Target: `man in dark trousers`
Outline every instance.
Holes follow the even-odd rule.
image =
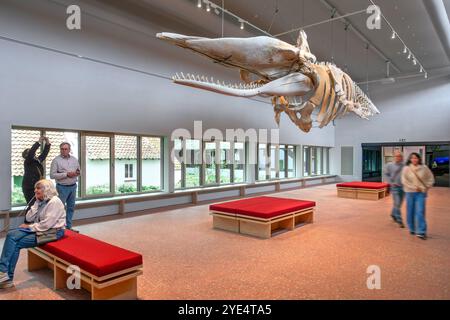
[[[34,204],[34,195],[35,183],[43,178],[44,170],[42,163],[46,158],[50,150],[51,145],[47,137],[41,136],[38,142],[37,140],[30,149],[25,149],[22,154],[24,161],[24,173],[22,185],[22,190],[27,203],[31,206]],[[41,154],[36,158],[36,152],[45,140],[45,146]]]

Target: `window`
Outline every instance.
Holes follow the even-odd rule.
[[[182,147],[183,143],[182,140],[178,139],[174,141],[174,149],[173,160],[172,158],[174,165],[174,179],[175,189],[178,189],[183,187],[184,186],[183,179],[182,160],[184,156],[183,154]]]
[[[329,148],[325,147],[305,146],[303,148],[303,171],[304,169],[303,176],[312,176],[329,174]]]
[[[286,168],[287,170],[286,163],[286,152],[287,150],[285,145],[280,145],[279,148],[279,162],[278,160],[279,166],[279,178],[286,178]]]
[[[276,179],[295,178],[295,146],[291,145],[278,145],[272,144],[268,145],[264,144],[258,144],[258,180]]]
[[[296,162],[296,151],[295,146],[289,145],[287,148],[287,166],[288,178],[294,178],[296,174],[295,170]]]
[[[267,150],[267,144],[258,143],[258,148],[258,169],[257,167],[258,172],[257,176],[260,181],[266,180],[268,179],[267,168],[267,157],[268,159]]]
[[[203,159],[201,156],[200,147],[202,144],[197,140],[192,140],[188,139],[185,144],[186,156],[182,156],[183,150],[183,144],[182,140],[176,140],[174,146],[174,151],[178,158],[174,160],[175,169],[174,176],[176,189],[235,183],[240,183],[245,181],[245,143],[222,141],[204,141],[202,146],[203,152]],[[180,158],[182,162],[179,164]],[[188,161],[192,161],[191,165]]]
[[[193,187],[197,187],[201,185],[201,152],[200,145],[201,145],[199,140],[195,140],[187,139],[185,147],[186,153],[184,160],[185,170],[185,183],[184,187],[188,188]]]
[[[216,154],[216,143],[214,142],[206,142],[204,145],[205,154],[204,159],[205,166],[204,183],[205,185],[209,185],[216,184],[217,182],[217,177]]]
[[[233,173],[234,183],[243,183],[245,180],[245,144],[240,142],[235,142],[234,145],[234,160],[233,167],[234,165]]]
[[[11,179],[11,187],[12,195],[11,199],[12,205],[22,205],[27,204],[22,190],[22,185],[24,174],[24,158],[21,156],[25,149],[31,148],[35,142],[39,140],[39,138],[43,133],[39,130],[29,130],[13,129],[11,133],[11,139],[12,137],[11,146],[11,170],[12,174]],[[39,156],[41,149],[37,149],[36,156]]]
[[[51,148],[49,153],[45,162],[46,166],[45,167],[46,179],[50,179],[50,171],[51,163],[54,158],[60,154],[59,145],[64,142],[69,142],[71,150],[70,155],[74,157],[80,162],[79,153],[79,135],[77,132],[59,131],[45,131],[44,134],[49,140],[51,144]],[[80,195],[80,188],[77,188],[78,198]],[[51,180],[55,183],[55,180]]]
[[[277,146],[275,145],[270,145],[269,153],[270,165],[269,163],[270,171],[270,179],[273,179],[278,178],[278,160],[277,162],[278,157],[277,150]]]
[[[310,175],[311,153],[311,148],[307,146],[304,146],[303,151],[303,170],[304,170],[303,174],[304,176],[308,176]]]
[[[134,164],[125,164],[125,179],[134,179]]]
[[[223,184],[228,184],[232,182],[232,173],[233,165],[231,149],[231,142],[220,142],[220,183]]]
[[[22,184],[24,172],[24,160],[21,155],[24,150],[30,148],[43,135],[49,138],[51,145],[50,151],[43,165],[43,175],[50,180],[50,168],[52,160],[60,154],[59,145],[63,142],[68,142],[71,147],[71,155],[77,158],[81,165],[81,174],[79,178],[78,197],[91,197],[136,192],[145,192],[162,189],[162,139],[158,137],[137,136],[120,134],[90,133],[52,129],[31,129],[13,128],[11,132],[12,141],[11,160],[11,169],[12,173],[11,182],[12,197],[11,206],[24,205],[26,201],[22,189]],[[44,149],[44,144],[35,152],[38,157]]]
[[[115,135],[114,138],[114,145],[115,157],[114,161],[115,175],[115,192],[119,194],[137,192],[137,180],[134,171],[137,166],[137,136]]]
[[[162,178],[163,162],[161,161],[162,157],[162,142],[161,138],[157,137],[147,137],[143,136],[141,139],[141,157],[140,162],[141,172],[141,191],[144,192],[161,190],[163,187],[162,182]]]
[[[84,137],[86,153],[85,151],[84,164],[85,167],[83,176],[85,179],[85,193],[87,196],[98,195],[102,195],[111,193],[111,136],[87,135]]]

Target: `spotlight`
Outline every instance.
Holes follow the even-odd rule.
[[[407,57],[408,60],[411,59],[412,55],[410,50],[409,53]]]
[[[216,15],[220,15],[220,11],[216,8],[215,7],[214,11]]]
[[[240,21],[240,29],[243,30],[244,28],[244,21],[240,20],[239,23]]]
[[[395,31],[392,31],[391,39],[395,39],[396,38],[396,34]]]
[[[424,72],[423,71],[423,67],[421,65],[420,67],[420,73]]]
[[[414,56],[413,61],[413,65],[417,65],[417,62]]]
[[[206,7],[206,11],[209,12],[211,11],[210,4],[211,3],[207,2]]]
[[[428,77],[428,73],[426,71],[424,76],[426,80]]]
[[[202,5],[201,0],[198,0],[197,6],[198,8],[202,8]]]
[[[407,52],[407,47],[405,46],[404,45],[403,54],[406,54]]]

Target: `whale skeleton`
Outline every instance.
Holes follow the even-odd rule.
[[[316,58],[310,51],[305,31],[301,30],[295,46],[275,38],[265,36],[245,38],[219,38],[215,39],[183,35],[172,33],[158,33],[156,37],[205,56],[217,63],[225,66],[239,68],[241,83],[227,83],[200,75],[177,73],[172,77],[174,83],[236,97],[253,97],[258,96],[271,98],[277,124],[283,111],[303,132],[309,132],[314,121],[322,128],[338,117],[342,116],[349,112],[353,112],[365,120],[380,112],[369,98],[348,75],[332,63],[322,62],[317,62]],[[252,75],[259,79],[251,80]]]

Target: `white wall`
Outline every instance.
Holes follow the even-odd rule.
[[[437,141],[450,142],[450,77],[441,77],[441,78],[425,80],[423,79],[398,83],[394,85],[380,85],[371,89],[371,97],[376,106],[380,109],[381,114],[375,116],[368,121],[358,119],[356,116],[351,115],[336,121],[336,148],[332,149],[331,161],[333,174],[340,174],[340,146],[354,146],[354,166],[353,170],[354,176],[343,176],[347,180],[355,179],[359,181],[362,177],[362,152],[361,143],[399,142],[400,138],[408,142],[432,142]]]
[[[223,96],[172,84],[169,80],[153,76],[148,73],[170,76],[178,71],[193,72],[212,76],[226,80],[238,81],[238,71],[226,69],[192,53],[157,40],[154,36],[159,31],[173,31],[183,33],[186,29],[176,25],[166,26],[156,25],[154,21],[145,21],[130,17],[123,13],[101,7],[93,7],[94,2],[68,1],[80,4],[83,11],[81,31],[70,31],[65,27],[66,7],[49,0],[1,0],[0,5],[0,35],[28,44],[0,39],[0,91],[0,142],[5,150],[10,150],[10,131],[12,125],[158,135],[167,136],[176,128],[192,129],[194,120],[202,120],[204,129],[248,128],[265,129],[276,128],[272,108],[269,104],[251,100]],[[284,115],[281,122],[280,143],[334,146],[334,127],[316,128],[307,134],[301,132]],[[0,181],[10,181],[10,154],[4,151],[0,156]],[[10,205],[10,189],[0,187],[0,209],[8,209]],[[85,58],[74,57],[61,52],[81,55]],[[108,22],[104,19],[113,19],[123,25]],[[42,47],[54,49],[60,52],[48,51]]]

